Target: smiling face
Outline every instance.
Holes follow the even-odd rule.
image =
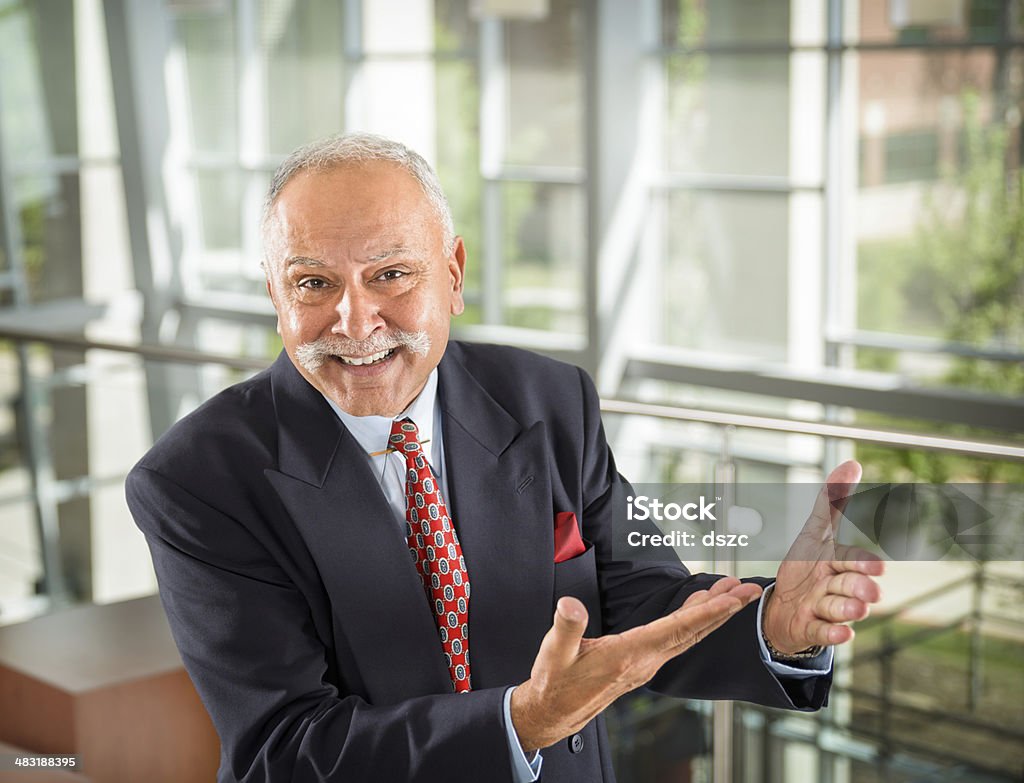
[[[461,238],[456,238],[451,254],[444,253],[441,222],[416,179],[396,163],[371,161],[320,171],[300,171],[283,188],[270,215],[266,233],[267,286],[278,316],[278,330],[290,359],[309,382],[342,409],[354,415],[394,416],[404,410],[420,391],[445,350],[449,334],[450,317],[463,311],[462,289],[465,253]]]

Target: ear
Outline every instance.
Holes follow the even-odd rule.
[[[465,310],[463,297],[465,265],[466,259],[466,252],[462,236],[456,236],[453,250],[448,260],[448,267],[451,280],[451,299],[450,310],[452,316],[459,316]]]

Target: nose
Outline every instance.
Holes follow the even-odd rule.
[[[338,318],[332,329],[332,333],[355,341],[367,339],[376,329],[385,327],[385,322],[380,313],[380,307],[373,293],[356,286],[350,286],[345,289],[336,308]]]

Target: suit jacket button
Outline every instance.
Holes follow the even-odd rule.
[[[574,754],[580,753],[584,747],[584,740],[581,734],[576,733],[570,738],[568,744],[570,752]]]

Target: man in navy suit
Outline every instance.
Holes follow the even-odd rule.
[[[828,502],[858,481],[859,465],[847,462],[833,472],[787,562],[773,582],[692,575],[680,564],[643,564],[617,558],[612,547],[613,497],[625,487],[604,438],[594,385],[579,369],[512,348],[449,342],[449,319],[461,313],[466,252],[434,174],[420,156],[394,142],[361,133],[325,140],[294,152],[274,176],[264,211],[265,272],[285,350],[270,369],[221,393],[173,427],[132,471],[126,488],[131,509],[149,543],[172,633],[222,741],[221,781],[527,781],[585,781],[614,780],[600,714],[617,696],[644,684],[668,693],[697,698],[743,699],[780,707],[815,709],[824,704],[831,678],[831,647],[853,637],[847,622],[863,618],[880,595],[875,580],[882,563],[834,544],[836,513]],[[454,543],[417,557],[413,495],[429,489]],[[438,569],[464,589],[461,621],[435,611],[430,582],[438,588]],[[416,466],[392,444],[404,425],[416,435]],[[451,638],[472,687],[456,692]]]

